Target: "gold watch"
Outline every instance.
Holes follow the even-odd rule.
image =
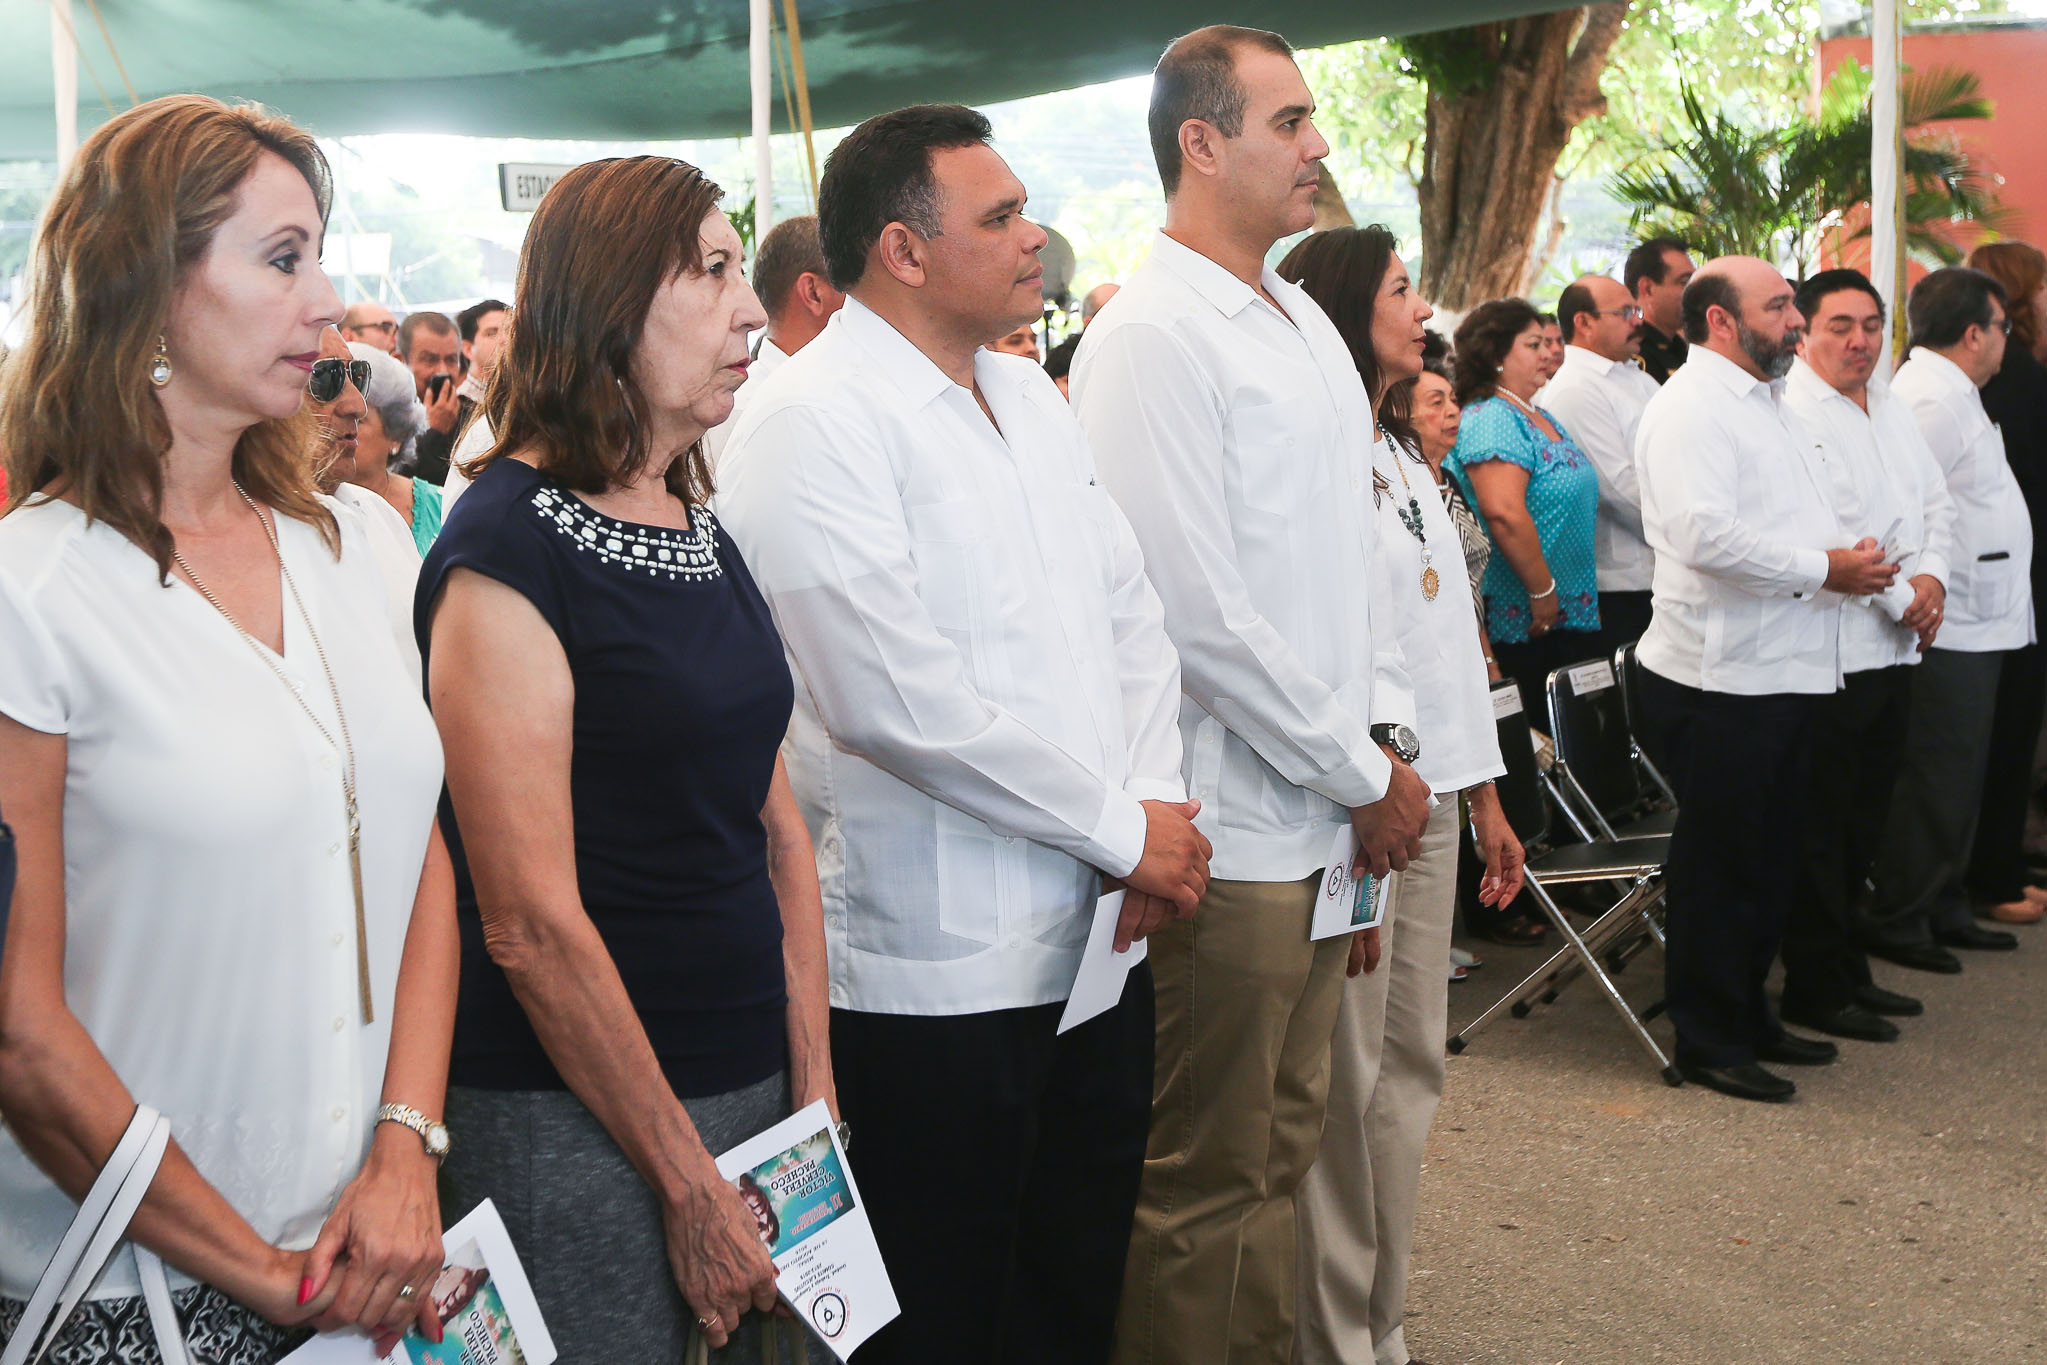
[[[385,1104],[377,1111],[378,1124],[387,1122],[396,1123],[414,1131],[421,1139],[427,1152],[438,1161],[443,1161],[451,1148],[451,1141],[448,1129],[442,1123],[430,1119],[422,1112],[410,1106],[398,1104]]]

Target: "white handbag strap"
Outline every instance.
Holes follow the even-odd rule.
[[[148,1105],[138,1105],[131,1123],[87,1195],[37,1285],[4,1354],[0,1354],[0,1365],[28,1365],[40,1361],[48,1346],[112,1257],[157,1172],[169,1142],[169,1121]],[[182,1335],[178,1328],[160,1260],[138,1248],[137,1257],[151,1320],[168,1365],[185,1365]]]

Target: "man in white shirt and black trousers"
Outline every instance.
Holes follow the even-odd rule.
[[[1899,576],[1884,594],[1846,599],[1840,608],[1841,691],[1816,701],[1804,857],[1781,951],[1785,967],[1781,1018],[1840,1038],[1893,1041],[1900,1031],[1883,1015],[1921,1013],[1921,1002],[1874,985],[1863,945],[1859,914],[1867,881],[1884,834],[1905,743],[1913,673],[1942,626],[1956,515],[1945,482],[1910,410],[1876,368],[1889,342],[1884,303],[1872,283],[1858,270],[1821,270],[1801,284],[1795,300],[1808,326],[1783,397],[1831,481],[1831,494],[1844,532],[1872,534],[1899,564]]]
[[[1176,39],[1155,69],[1148,123],[1167,198],[1167,222],[1148,259],[1083,334],[1071,391],[1107,485],[1134,526],[1181,660],[1186,778],[1214,847],[1213,884],[1193,921],[1166,925],[1150,947],[1158,996],[1158,1073],[1151,1139],[1117,1331],[1117,1361],[1166,1365],[1289,1360],[1296,1302],[1296,1193],[1321,1144],[1332,1049],[1352,935],[1309,940],[1317,882],[1348,824],[1378,876],[1418,855],[1429,790],[1409,764],[1418,751],[1394,632],[1374,629],[1372,405],[1341,335],[1309,297],[1263,264],[1275,240],[1310,227],[1318,164],[1329,148],[1312,123],[1313,100],[1283,38],[1221,25]]]
[[[1043,231],[1023,217],[1024,188],[989,144],[988,120],[961,106],[920,106],[867,120],[832,151],[820,189],[821,240],[832,280],[850,296],[841,312],[757,394],[729,443],[719,511],[774,611],[798,685],[786,764],[815,841],[830,961],[834,1068],[859,1180],[903,1313],[859,1351],[861,1363],[1105,1361],[1146,1141],[1152,1070],[1153,1000],[1149,969],[1131,970],[1119,1004],[1062,1035],[1056,1032],[1105,883],[1128,884],[1118,939],[1138,937],[1195,908],[1207,882],[1208,840],[1194,828],[1181,774],[1178,666],[1132,530],[1095,478],[1087,442],[1061,395],[1036,364],[982,348],[1039,313]]]
[[[1791,1099],[1796,1086],[1759,1063],[1810,1065],[1834,1061],[1835,1045],[1785,1033],[1765,995],[1765,981],[1779,949],[1800,865],[1814,707],[1841,687],[1839,620],[1842,597],[1883,593],[1897,576],[1875,537],[1864,535],[1845,548],[1828,475],[1781,403],[1781,379],[1790,367],[1804,326],[1790,286],[1772,266],[1753,257],[1726,257],[1703,266],[1682,295],[1689,359],[1647,406],[1636,448],[1645,536],[1655,554],[1653,620],[1638,649],[1645,744],[1674,787],[1680,808],[1667,867],[1666,999],[1676,1034],[1676,1062],[1686,1079],[1744,1099]]]
[[[1870,954],[1921,970],[1956,974],[1963,966],[1951,949],[2006,950],[2018,947],[2015,935],[1976,923],[1966,877],[1975,838],[1999,681],[2006,655],[2036,640],[2030,576],[2034,544],[2028,510],[1999,433],[1982,406],[1979,390],[2001,367],[2010,324],[2003,287],[1991,276],[1971,269],[1949,268],[1929,273],[1914,286],[1906,302],[1912,350],[1892,381],[1893,394],[1911,407],[1955,504],[1954,580],[1940,636],[1913,676],[1906,750],[1881,855],[1877,858],[1865,927]]]

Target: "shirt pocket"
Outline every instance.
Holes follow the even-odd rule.
[[[1310,501],[1327,490],[1329,481],[1327,459],[1323,447],[1336,445],[1335,432],[1301,422],[1302,405],[1290,402],[1271,402],[1237,408],[1227,416],[1226,437],[1233,465],[1232,480],[1244,507],[1272,516],[1293,520]]]
[[[917,594],[939,631],[958,637],[969,635],[983,622],[989,587],[985,562],[991,533],[986,501],[978,496],[904,507],[917,579]]]
[[[2026,587],[2029,568],[2009,551],[1990,550],[1985,555],[2002,555],[1998,558],[1979,557],[1964,567],[1962,596],[1968,619],[1982,624],[1999,623],[2016,612],[2021,590]]]

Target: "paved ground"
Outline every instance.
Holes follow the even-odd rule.
[[[2047,1360],[2047,980],[2047,927],[2024,929],[2019,953],[1967,954],[1964,975],[1944,978],[1878,965],[1879,981],[1925,999],[1929,1010],[1893,1045],[1842,1043],[1843,1060],[1827,1069],[1785,1069],[1801,1087],[1789,1105],[1742,1103],[1693,1086],[1667,1088],[1605,1000],[1585,982],[1525,1021],[1503,1018],[1452,1060],[1424,1181],[1408,1336],[1412,1352],[1432,1365],[1700,1362],[1956,1365]],[[1487,965],[1452,991],[1452,1028],[1477,1014],[1539,960],[1528,952],[1472,943]],[[1660,996],[1660,959],[1651,954],[1621,977],[1623,992],[1639,1006]],[[1668,1023],[1650,1028],[1668,1050]]]

